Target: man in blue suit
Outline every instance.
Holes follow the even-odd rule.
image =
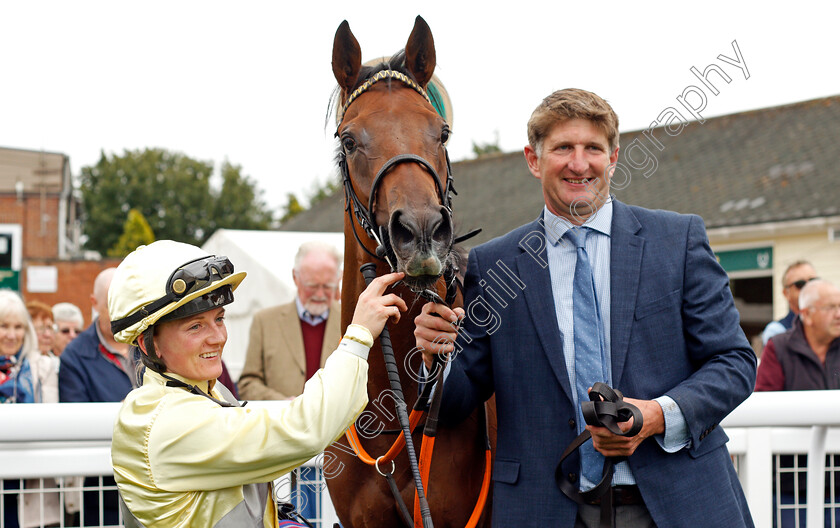
[[[569,88],[551,94],[537,107],[528,123],[529,145],[524,148],[529,169],[541,183],[546,206],[536,221],[471,250],[466,277],[465,316],[461,330],[450,324],[465,313],[429,303],[417,319],[416,339],[428,367],[434,353],[455,351],[444,385],[441,419],[452,423],[460,420],[495,393],[498,415],[498,438],[493,471],[493,525],[597,527],[600,508],[594,504],[579,505],[562,494],[555,478],[566,479],[581,491],[592,487],[597,479],[585,470],[587,461],[603,462],[602,455],[627,457],[612,477],[615,528],[750,527],[754,525],[726,447],[727,437],[717,424],[752,392],[757,360],[740,327],[727,276],[710,249],[701,218],[629,206],[609,196],[609,184],[618,156],[618,118],[606,101],[591,92]],[[643,429],[634,437],[615,436],[607,428],[588,426],[597,452],[578,451],[558,468],[562,452],[584,428],[580,414],[579,364],[586,361],[577,340],[587,338],[599,353],[596,379],[620,390],[643,414]],[[585,319],[578,292],[576,265],[587,259],[588,285],[595,292]]]

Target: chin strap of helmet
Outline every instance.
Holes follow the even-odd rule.
[[[157,355],[154,343],[154,324],[145,330],[141,337],[143,340],[145,348],[145,353],[141,352],[144,365],[159,373],[166,371],[166,366],[162,359]]]
[[[158,372],[160,375],[167,380],[166,385],[168,387],[173,387],[184,388],[190,393],[202,396],[209,399],[222,407],[235,407],[235,405],[229,402],[220,400],[203,391],[196,386],[187,383],[167,375],[167,374]]]
[[[203,391],[198,387],[172,377],[165,373],[166,367],[161,358],[157,355],[153,341],[154,325],[152,325],[142,335],[146,351],[144,364],[156,372],[168,381],[165,386],[183,388],[193,394],[199,395],[209,399],[222,407],[235,407],[235,405],[229,402],[220,400]]]

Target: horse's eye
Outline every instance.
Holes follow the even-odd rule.
[[[441,139],[440,137],[441,142],[445,144],[448,140],[450,136],[451,132],[449,128],[447,127],[446,127],[442,130],[441,135]]]
[[[356,148],[356,144],[352,137],[343,137],[342,140],[342,144],[344,151],[348,154],[353,152]]]

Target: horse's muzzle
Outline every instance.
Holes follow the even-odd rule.
[[[424,276],[435,279],[441,275],[445,261],[451,251],[453,240],[452,220],[448,211],[444,206],[417,212],[410,210],[397,210],[391,216],[389,222],[389,239],[401,269],[410,277],[418,278]]]

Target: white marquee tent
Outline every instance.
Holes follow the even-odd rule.
[[[234,380],[238,379],[244,365],[250,327],[253,316],[258,310],[292,301],[295,294],[292,272],[295,254],[302,243],[311,240],[319,240],[333,245],[342,253],[344,246],[344,235],[340,233],[262,231],[219,229],[202,245],[203,249],[213,254],[228,256],[237,271],[245,271],[249,274],[235,293],[235,301],[226,309],[226,324],[228,332],[228,339],[224,354],[224,360]]]

